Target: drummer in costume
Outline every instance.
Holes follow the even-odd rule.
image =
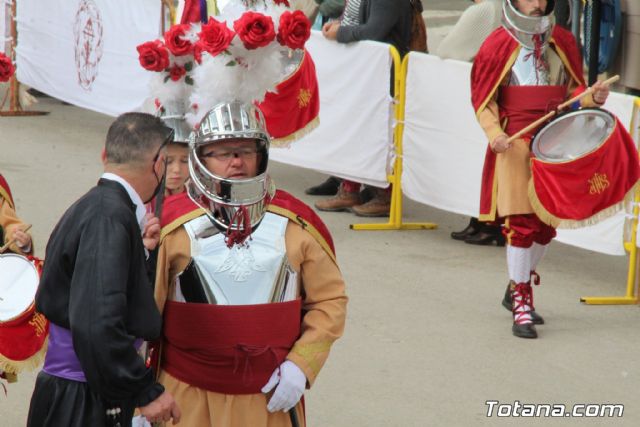
[[[513,335],[525,338],[537,338],[537,333],[534,324],[543,324],[544,320],[534,309],[531,282],[538,285],[540,279],[536,269],[555,233],[555,229],[543,223],[534,213],[528,197],[527,185],[531,174],[529,163],[530,154],[529,143],[535,130],[510,144],[507,138],[542,116],[573,95],[585,90],[581,56],[571,33],[553,24],[554,0],[503,0],[503,26],[494,31],[481,46],[472,68],[471,83],[472,102],[479,122],[489,141],[484,162],[480,206],[480,220],[489,222],[504,217],[507,242],[507,262],[510,281],[502,304],[513,313]],[[579,106],[590,107],[602,105],[608,97],[608,87],[597,82],[593,94],[583,97]]]
[[[150,340],[158,337],[161,329],[161,317],[154,302],[152,287],[147,275],[146,253],[158,244],[160,231],[159,220],[145,214],[144,201],[150,200],[156,192],[164,174],[164,147],[172,138],[173,133],[160,119],[144,113],[125,113],[116,119],[109,129],[102,156],[105,172],[96,186],[69,208],[53,231],[46,249],[47,260],[36,298],[36,307],[51,321],[49,344],[43,370],[38,376],[29,409],[28,426],[39,427],[75,426],[79,427],[130,426],[135,407],[150,420],[179,420],[179,411],[173,399],[156,380],[154,372],[147,367],[137,351],[142,339]]]
[[[289,415],[283,412],[295,407],[300,423],[304,426],[304,407],[301,400],[304,389],[312,385],[328,356],[332,343],[343,334],[347,301],[343,279],[336,263],[331,238],[325,226],[309,207],[282,190],[275,191],[267,172],[269,140],[259,111],[251,104],[232,102],[219,104],[205,116],[192,138],[189,157],[191,176],[181,211],[175,209],[163,228],[156,282],[156,300],[164,315],[163,339],[160,357],[160,380],[184,410],[183,421],[188,426],[290,426]]]
[[[18,373],[25,369],[34,369],[42,362],[46,349],[47,323],[42,315],[34,311],[33,306],[13,306],[17,301],[22,300],[22,295],[11,298],[6,297],[0,301],[0,313],[7,314],[7,318],[0,318],[0,378],[4,378],[11,382],[16,381]],[[30,256],[33,252],[32,237],[27,230],[28,225],[18,218],[10,188],[4,177],[0,173],[0,246],[5,248],[3,253],[12,258],[5,258],[8,264],[14,265],[18,263],[33,264],[29,271],[34,270],[32,277],[35,282],[30,285],[37,286],[38,275],[36,269],[41,268],[41,261]],[[12,290],[16,283],[6,283],[7,277],[0,281]],[[26,293],[30,286],[25,285],[23,289]],[[22,255],[31,258],[16,257]]]

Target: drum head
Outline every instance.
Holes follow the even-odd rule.
[[[547,162],[560,163],[573,160],[593,151],[602,145],[609,137],[615,128],[616,122],[614,116],[605,110],[595,109],[583,109],[559,116],[547,124],[538,131],[532,140],[531,149],[536,158]]]
[[[39,281],[39,276],[33,263],[23,256],[12,254],[0,255],[0,323],[9,321],[17,317],[29,308],[34,301],[35,296]]]

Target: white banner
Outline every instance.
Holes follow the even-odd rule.
[[[7,21],[7,9],[10,5],[4,1],[6,0],[0,0],[0,52],[8,54],[8,50],[5,44],[8,40],[7,39],[9,35],[9,30],[10,28]]]
[[[478,215],[481,174],[487,140],[477,121],[471,104],[469,79],[471,64],[452,60],[444,60],[432,55],[411,53],[408,67],[404,141],[404,173],[402,179],[404,193],[413,200],[445,210],[471,216]],[[624,255],[622,232],[625,213],[621,213],[594,226],[575,230],[558,230],[558,240],[579,247],[613,255]],[[627,95],[612,93],[605,107],[619,117],[622,122],[628,126],[631,120],[634,98]]]
[[[148,94],[148,81],[151,74],[139,65],[136,45],[159,37],[161,2],[157,0],[20,0],[17,15],[19,42],[17,51],[18,79],[23,83],[66,102],[113,116],[139,108]]]
[[[320,93],[320,124],[315,130],[289,147],[271,150],[271,158],[277,161],[320,171],[329,174],[381,187],[387,187],[386,171],[387,157],[392,147],[390,97],[389,92],[391,59],[388,45],[367,41],[345,45],[326,40],[319,32],[314,31],[307,45],[316,66]]]

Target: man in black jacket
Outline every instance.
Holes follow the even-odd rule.
[[[50,320],[49,346],[43,370],[38,376],[29,411],[28,427],[87,427],[130,426],[135,407],[150,421],[179,421],[180,413],[171,395],[166,393],[137,351],[142,339],[150,340],[160,336],[161,318],[154,301],[153,290],[147,276],[146,253],[157,245],[160,231],[159,220],[146,215],[144,203],[152,198],[164,174],[164,146],[172,139],[172,131],[158,118],[144,113],[125,113],[110,126],[102,156],[105,171],[97,185],[70,207],[54,229],[47,246],[45,267],[36,299],[36,308]]]

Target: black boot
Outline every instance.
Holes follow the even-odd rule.
[[[496,246],[500,247],[505,245],[506,241],[505,237],[502,235],[500,227],[485,225],[475,234],[469,236],[464,239],[465,243],[477,245],[491,245],[496,244]]]
[[[482,225],[477,218],[472,217],[469,223],[466,228],[461,231],[451,233],[451,238],[455,240],[465,240],[470,236],[474,235],[479,232],[482,227]]]
[[[364,185],[362,190],[360,192],[360,198],[363,204],[364,204],[375,198],[377,195],[377,188],[369,185]]]
[[[514,321],[512,328],[512,332],[514,336],[522,338],[531,338],[529,339],[537,338],[537,332],[533,323],[517,324]]]
[[[504,297],[502,301],[502,305],[509,311],[512,311],[512,292],[515,287],[515,283],[512,281],[510,281],[506,289]],[[536,312],[534,307],[532,305],[532,309],[530,313],[533,323],[537,325],[541,325],[545,323],[543,317]]]
[[[320,184],[306,189],[305,193],[309,195],[316,195],[329,196],[336,195],[338,191],[340,185],[341,179],[331,176],[327,180]]]

